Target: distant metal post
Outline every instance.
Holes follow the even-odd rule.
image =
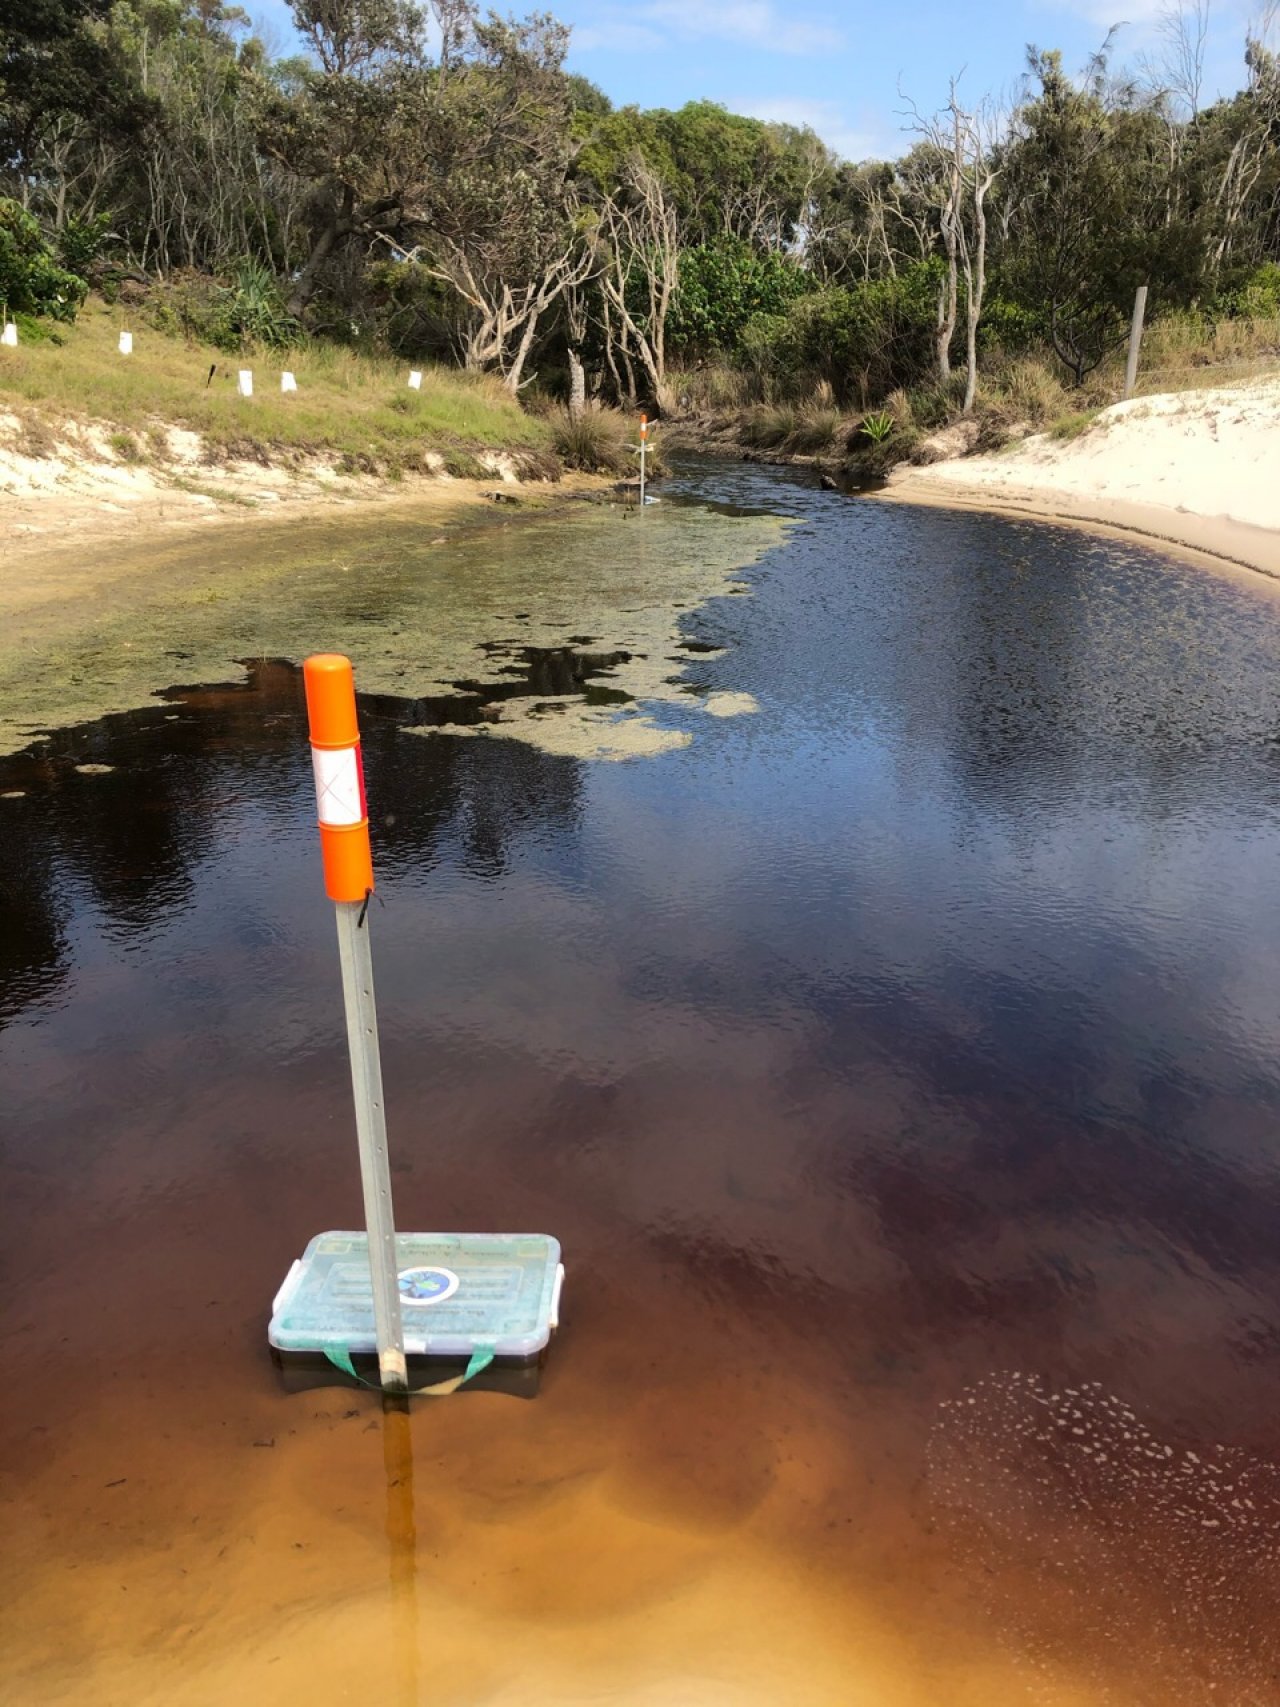
[[[646,470],[646,459],[648,428],[648,419],[647,414],[642,414],[640,418],[640,475],[639,506],[642,511],[645,504]]]
[[[1123,397],[1127,399],[1132,395],[1137,378],[1139,354],[1143,331],[1148,285],[1143,285],[1137,288],[1130,330]]]
[[[382,1387],[389,1392],[405,1392],[407,1380],[395,1245],[394,1224],[367,907],[374,885],[351,661],[338,654],[318,654],[305,660],[304,673],[326,890],[335,905],[368,1242],[377,1347]]]

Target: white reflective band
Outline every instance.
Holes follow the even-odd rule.
[[[359,824],[365,815],[357,748],[327,749],[312,747],[313,768],[316,788],[318,815],[321,823],[333,826],[349,826]]]

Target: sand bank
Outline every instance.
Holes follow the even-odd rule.
[[[928,466],[896,469],[883,496],[906,501],[1005,510],[1132,533],[1280,578],[1280,461],[1280,381],[1271,380],[1254,385],[1138,398],[1104,409],[1078,438],[1063,441],[1038,433],[994,455],[950,458]]]
[[[494,492],[532,502],[606,484],[592,477],[571,475],[556,483],[520,479],[516,458],[499,451],[476,459],[485,470],[481,478],[456,478],[447,473],[443,457],[429,453],[423,460],[431,472],[395,480],[346,470],[334,455],[290,456],[277,463],[207,461],[201,436],[175,427],[154,429],[164,440],[152,461],[136,461],[114,449],[110,429],[102,423],[61,423],[57,435],[33,441],[17,417],[0,414],[0,534],[6,566],[0,581],[0,616],[16,601],[63,597],[83,590],[104,575],[125,573],[126,557],[102,558],[103,545],[156,543],[166,537],[238,523],[285,520],[360,505],[401,505],[410,500],[422,511],[470,508],[492,503]]]

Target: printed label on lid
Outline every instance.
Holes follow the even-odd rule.
[[[419,1266],[400,1271],[398,1278],[398,1288],[403,1303],[411,1305],[428,1305],[443,1302],[452,1296],[458,1289],[461,1280],[454,1270],[440,1266]]]

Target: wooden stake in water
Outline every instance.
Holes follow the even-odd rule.
[[[374,888],[362,763],[351,663],[339,654],[318,654],[304,661],[304,675],[326,892],[335,903],[367,1232],[376,1337],[382,1386],[389,1392],[405,1392],[407,1383],[369,930],[368,904]]]

